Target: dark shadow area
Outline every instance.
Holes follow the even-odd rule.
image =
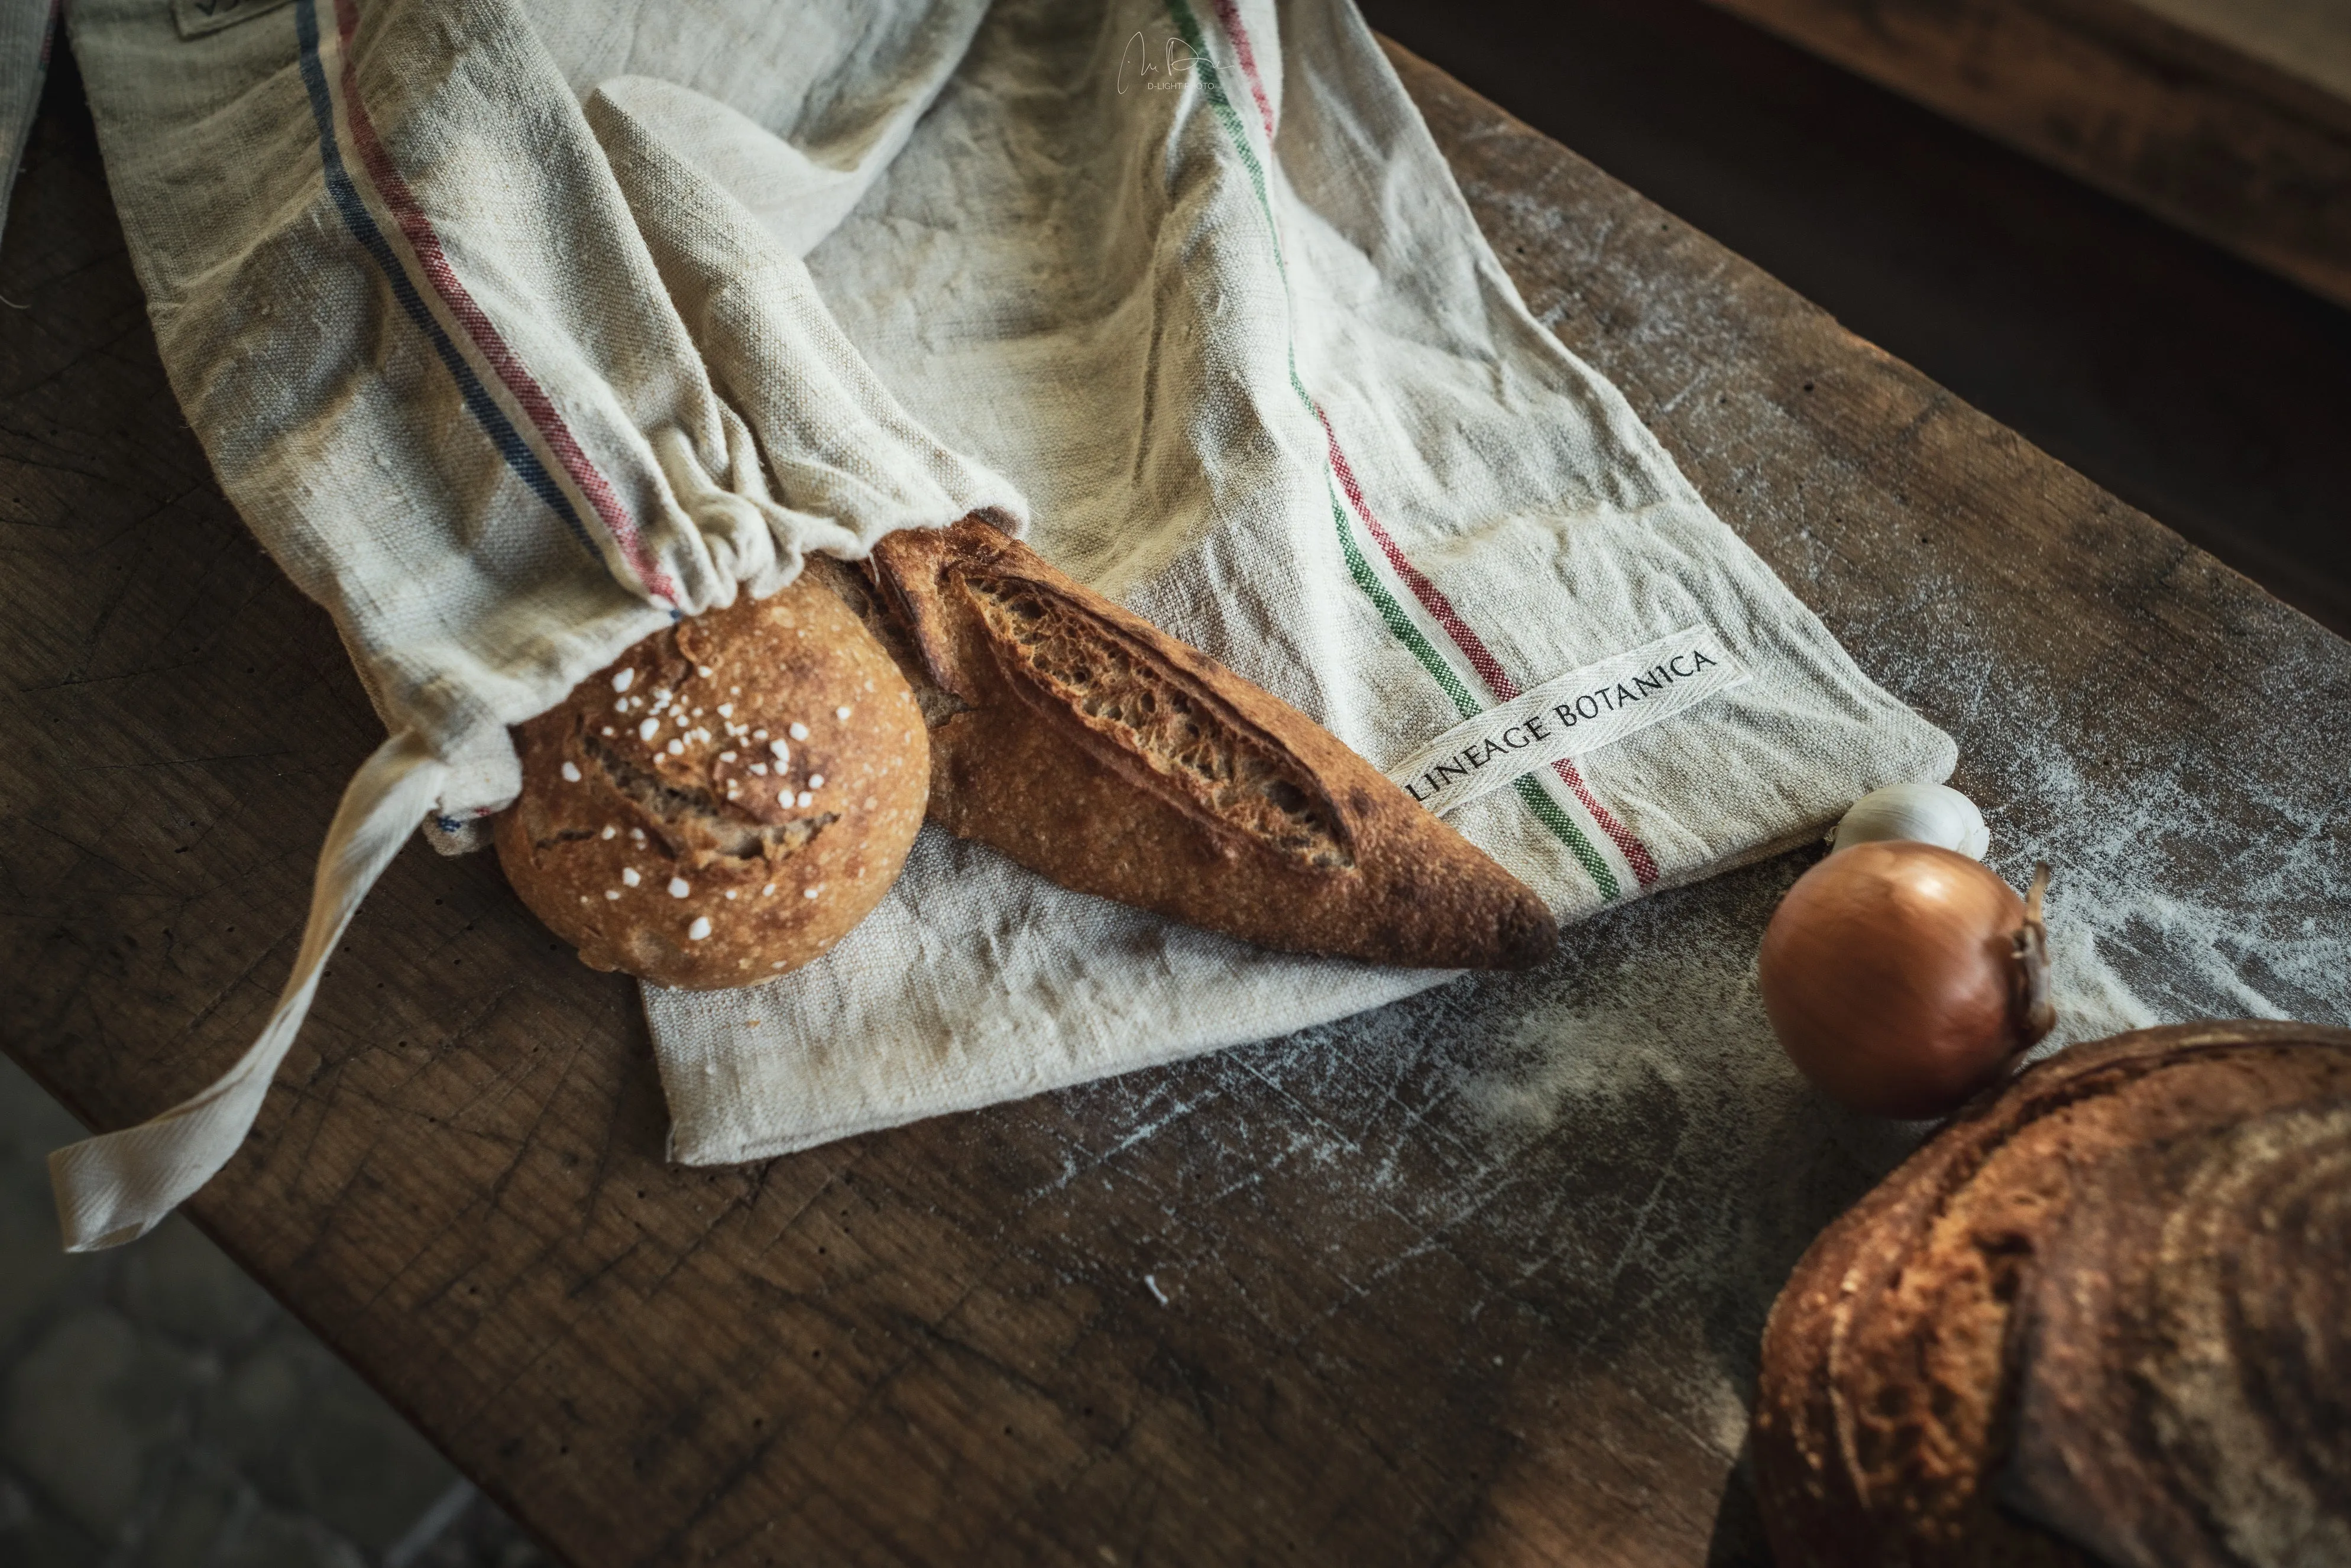
[[[1773,1560],[1764,1529],[1760,1506],[1752,1486],[1750,1458],[1745,1452],[1729,1475],[1719,1500],[1704,1568],[1772,1568]]]
[[[0,1568],[545,1568],[549,1558],[380,1396],[186,1218],[175,1216],[134,1246],[83,1256],[62,1252],[46,1155],[85,1131],[31,1076],[0,1055]],[[117,322],[139,340],[105,352],[153,357],[129,266],[95,173],[98,141],[70,53],[59,44],[17,189],[0,277],[5,346],[7,427],[22,440],[56,442],[68,465],[138,419],[150,444],[191,441],[184,428],[156,428],[145,406],[87,398],[71,371],[73,348]],[[193,511],[166,507],[117,528],[109,513],[43,517],[54,497],[12,495],[12,570],[37,583],[73,572],[110,572],[174,530],[183,540],[206,525]],[[11,916],[64,930],[111,894],[91,883],[77,889],[88,901],[65,909],[12,886]],[[68,1029],[11,1009],[5,1025],[14,1050]],[[315,617],[321,644],[292,656],[340,662],[324,613]],[[37,813],[21,777],[8,807],[16,828]],[[34,733],[17,708],[16,736]]]
[[[0,1057],[0,1562],[11,1568],[546,1568],[547,1557],[378,1396],[184,1218],[175,1217],[134,1247],[76,1257],[59,1250],[44,1155],[82,1130],[8,1060]]]
[[[2351,453],[2342,424],[2351,402],[2351,314],[2111,198],[1693,0],[1493,0],[1471,7],[1417,0],[1361,0],[1372,25],[1764,267],[1870,340],[2341,633],[2351,634]]]

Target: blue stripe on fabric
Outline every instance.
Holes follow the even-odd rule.
[[[320,55],[317,0],[297,0],[296,17],[302,74],[319,131],[326,183],[346,225],[374,259],[406,313],[432,344],[456,383],[467,409],[486,432],[507,464],[539,498],[567,524],[576,539],[600,561],[602,555],[570,501],[488,392],[427,305],[378,226],[346,169],[334,130],[331,101]]]

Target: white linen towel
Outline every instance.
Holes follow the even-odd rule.
[[[1877,784],[1948,774],[1951,743],[1876,687],[1694,492],[1621,399],[1528,316],[1383,55],[1344,0],[815,4],[813,0],[290,0],[193,36],[157,0],[78,0],[70,16],[114,187],[174,386],[230,497],[297,581],[332,610],[393,738],[355,784],[329,841],[308,942],[271,1031],[220,1086],[153,1123],[61,1151],[54,1165],[70,1245],[135,1236],[219,1168],[247,1126],[340,925],[425,798],[446,848],[517,788],[507,729],[668,619],[788,582],[810,549],[858,559],[882,533],[988,511],[1064,568],[1311,713],[1377,764],[1420,777],[1452,822],[1573,919],[1794,842]],[[1444,977],[1274,955],[1050,886],[991,852],[927,830],[890,898],[831,956],[790,977],[744,992],[645,994],[680,1160],[733,1162],[1116,1072],[1349,1014]],[[1510,776],[1500,788],[1437,791],[1472,767]]]

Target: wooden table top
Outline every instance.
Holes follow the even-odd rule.
[[[1844,67],[2189,229],[2337,303],[2351,307],[2351,28],[2337,7],[2246,5],[2241,0],[1709,0]]]
[[[632,985],[585,970],[521,909],[487,856],[444,861],[417,843],[397,860],[351,930],[249,1145],[191,1206],[193,1218],[556,1551],[577,1564],[1760,1562],[1750,1501],[1736,1469],[1762,1313],[1808,1239],[1901,1155],[1908,1133],[1835,1113],[1805,1092],[1772,1047],[1750,984],[1754,941],[1803,857],[1783,857],[1590,921],[1540,974],[1465,980],[1342,1026],[737,1169],[664,1165],[664,1113]],[[1480,218],[1539,316],[1628,395],[1712,503],[1883,682],[1959,737],[1962,785],[1991,809],[2001,869],[2053,859],[2061,988],[2076,1036],[2147,1019],[2265,1010],[2351,1022],[2351,835],[2345,831],[2351,648],[1889,359],[1771,279],[1426,66],[1397,57]],[[79,106],[51,94],[0,256],[0,631],[8,653],[0,706],[0,1043],[94,1128],[138,1121],[210,1081],[258,1029],[291,959],[315,852],[340,789],[380,734],[325,614],[294,592],[222,499],[167,391]]]

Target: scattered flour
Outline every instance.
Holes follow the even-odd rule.
[[[2027,753],[2028,779],[2019,798],[2042,805],[1992,815],[1998,864],[2020,882],[2033,857],[2048,857],[2055,867],[2049,904],[2060,1026],[2051,1047],[2126,1030],[2201,1017],[2296,1018],[2340,1024],[2351,1020],[2351,855],[2346,854],[2346,800],[2304,811],[2240,779],[2241,798],[2226,804],[2176,768],[2141,775],[2123,789],[2098,789],[2062,752]],[[2001,814],[2024,819],[2003,848]]]
[[[1122,1166],[1164,1189],[1146,1267],[1182,1268],[1198,1312],[1252,1312],[1279,1322],[1307,1362],[1337,1377],[1365,1322],[1408,1324],[1416,1344],[1467,1346],[1456,1378],[1508,1358],[1507,1402],[1531,1411],[1628,1409],[1729,1458],[1740,1446],[1762,1319],[1788,1270],[1819,1229],[1896,1164],[1928,1129],[1844,1113],[1805,1086],[1772,1040],[1755,984],[1754,954],[1772,908],[1813,857],[1800,852],[1619,908],[1563,932],[1560,955],[1534,975],[1470,977],[1345,1022],[1055,1096],[1091,1147],[1038,1183],[1046,1203]],[[1959,739],[1959,786],[1983,808],[1993,836],[1990,864],[2021,890],[2039,858],[2054,868],[2049,907],[2059,1029],[2045,1049],[2147,1025],[2208,1017],[2284,1017],[2351,1024],[2351,747],[2269,747],[2258,712],[2213,714],[2193,749],[2226,762],[2194,766],[2132,706],[2142,674],[2046,697],[2046,674],[1989,665],[1959,671],[1924,637],[1915,668],[1877,673]],[[2342,685],[2335,674],[2279,666],[2278,703]]]

